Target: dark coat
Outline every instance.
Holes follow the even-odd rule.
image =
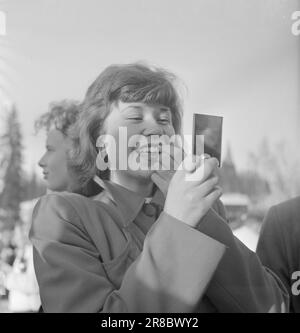
[[[268,267],[277,274],[285,285],[290,295],[290,311],[300,313],[300,197],[298,197],[293,199],[272,207],[269,211],[263,223],[257,248],[257,253],[264,265]]]

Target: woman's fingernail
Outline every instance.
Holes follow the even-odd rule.
[[[211,158],[212,157],[208,154],[204,153],[205,154],[200,155],[200,159],[203,160]]]

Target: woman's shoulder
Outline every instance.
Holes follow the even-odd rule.
[[[55,223],[68,222],[84,228],[84,224],[88,221],[92,224],[94,219],[98,224],[101,219],[101,215],[105,214],[107,209],[105,204],[93,200],[79,194],[67,192],[53,192],[43,196],[39,199],[34,208],[32,217],[33,223],[40,223],[47,224],[47,220],[53,227]]]
[[[106,238],[105,227],[107,216],[105,214],[106,206],[78,194],[63,192],[57,193],[53,192],[40,198],[34,209],[31,226],[29,233],[29,238],[34,247],[34,249],[44,256],[49,256],[52,261],[54,254],[57,256],[59,252],[52,252],[63,250],[66,245],[69,252],[70,258],[77,253],[77,249],[83,248],[97,256],[99,252],[106,251],[108,247]],[[95,240],[95,234],[99,238],[97,246]]]
[[[41,209],[41,207],[47,206],[49,209],[57,211],[72,211],[83,212],[83,209],[87,208],[89,209],[95,206],[95,201],[90,198],[76,193],[66,192],[53,192],[40,197],[34,208],[34,211]],[[97,204],[102,205],[103,209],[105,209],[105,205],[98,201]]]

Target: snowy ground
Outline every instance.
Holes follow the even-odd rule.
[[[8,311],[8,306],[7,302],[8,304],[7,300],[0,299],[0,313],[7,313]]]

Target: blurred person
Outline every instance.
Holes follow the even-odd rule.
[[[265,218],[262,226],[256,251],[263,264],[277,274],[288,290],[290,297],[290,311],[293,312],[300,313],[300,196],[271,207]]]
[[[79,102],[72,100],[65,100],[57,102],[52,102],[49,106],[49,111],[41,116],[35,123],[36,132],[42,129],[45,129],[47,133],[46,146],[46,151],[38,163],[43,170],[44,179],[45,179],[48,190],[53,191],[64,191],[68,189],[69,181],[70,181],[67,166],[67,152],[69,147],[70,141],[68,137],[68,129],[77,119],[79,112]]]
[[[13,235],[13,231],[9,229],[8,229],[1,231],[1,241],[0,258],[1,262],[6,264],[10,266],[12,266],[13,263],[15,258],[15,246],[12,241]]]
[[[2,229],[0,236],[1,236],[0,241],[0,298],[5,298],[5,300],[8,296],[8,291],[5,284],[7,274],[11,271],[13,263],[15,259],[15,247],[12,242],[12,231],[9,229],[4,229],[3,231]]]
[[[11,269],[6,272],[5,281],[5,286],[9,293],[8,296],[8,308],[9,312],[36,312],[40,306],[39,290],[33,266],[32,247],[28,239],[27,234],[24,229],[25,226],[17,225],[14,230],[13,240],[16,250],[16,256]]]
[[[164,70],[140,64],[111,65],[101,73],[87,91],[79,118],[71,132],[72,143],[69,164],[73,181],[72,190],[77,193],[57,192],[46,195],[39,200],[34,210],[30,237],[34,247],[34,263],[41,294],[42,305],[45,312],[271,312],[285,312],[288,294],[276,275],[262,266],[257,256],[235,237],[227,223],[219,198],[222,193],[215,175],[218,165],[217,159],[207,156],[203,159],[186,157],[187,168],[183,170],[141,170],[114,168],[110,164],[115,157],[109,146],[97,144],[102,135],[114,138],[117,144],[119,129],[126,128],[129,139],[136,135],[145,137],[147,144],[130,147],[125,143],[125,154],[134,153],[141,159],[152,162],[152,158],[159,160],[163,152],[149,141],[154,136],[180,134],[182,111],[181,102],[175,86],[176,77]],[[109,169],[102,170],[101,165],[106,163]],[[185,179],[189,177],[195,177],[193,182]],[[203,178],[195,176],[203,172]]]

